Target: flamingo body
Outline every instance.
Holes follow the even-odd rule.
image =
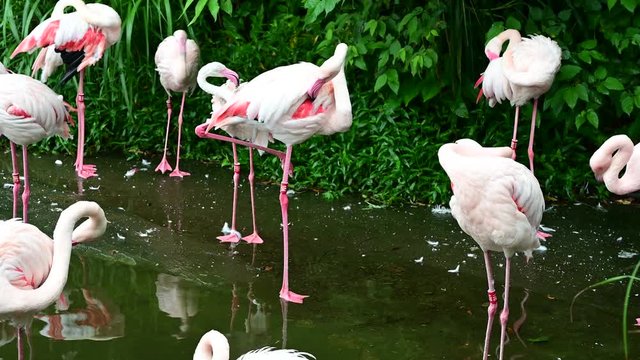
[[[633,145],[633,143],[629,137],[625,135],[615,135],[604,142],[599,149],[595,152],[590,159],[590,166],[595,176],[598,181],[603,181],[609,191],[618,195],[623,195],[640,190],[640,144]],[[625,168],[624,176],[620,176],[620,172]]]
[[[229,360],[229,343],[225,336],[216,330],[211,330],[203,335],[197,346],[193,356],[193,360]],[[303,360],[316,359],[312,354],[290,349],[276,349],[272,347],[263,347],[263,348],[251,351],[239,357],[237,360]]]
[[[528,151],[530,168],[533,173],[533,142],[535,131],[538,98],[549,90],[557,73],[560,69],[562,52],[556,42],[549,38],[541,35],[535,35],[528,37],[522,37],[518,31],[513,29],[509,29],[502,32],[488,42],[485,48],[485,53],[490,62],[482,76],[476,81],[476,86],[483,85],[478,97],[478,101],[483,93],[491,107],[506,100],[516,107],[516,112],[511,147],[513,151],[512,158],[516,158],[517,136],[517,130],[519,118],[519,107],[529,101],[534,100]],[[501,56],[502,46],[505,41],[509,41],[508,47]]]
[[[540,246],[539,239],[548,236],[538,230],[544,210],[544,198],[537,179],[525,166],[510,159],[511,149],[507,147],[495,148],[484,148],[471,139],[465,139],[441,146],[438,152],[439,161],[450,179],[453,192],[450,202],[452,214],[463,231],[473,238],[483,250],[487,273],[489,302],[487,327],[485,341],[483,359],[487,360],[493,318],[497,309],[497,297],[495,289],[489,251],[501,251],[505,257],[505,283],[504,304],[500,319],[501,325],[500,354],[499,359],[503,360],[504,344],[509,311],[508,307],[511,258],[515,252],[522,251],[529,259],[533,250]]]
[[[199,58],[199,49],[197,45],[193,40],[187,39],[187,33],[183,30],[176,30],[174,34],[164,39],[159,45],[155,54],[156,69],[159,74],[161,83],[168,95],[167,106],[167,125],[163,158],[155,170],[163,173],[172,169],[166,158],[169,129],[172,109],[171,96],[170,91],[182,92],[182,101],[178,121],[179,125],[178,136],[177,156],[175,169],[171,172],[170,176],[175,176],[182,177],[190,174],[179,169],[181,133],[183,118],[183,111],[186,93],[195,87]]]

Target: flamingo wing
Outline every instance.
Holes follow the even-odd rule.
[[[263,348],[251,351],[239,357],[237,360],[303,360],[316,359],[314,355],[304,352],[300,352],[296,350],[288,349],[278,349],[271,347],[263,347]]]
[[[560,67],[562,51],[556,42],[547,37],[540,35],[535,35],[528,38],[523,38],[521,42],[513,48],[511,55],[512,59],[508,59],[504,68],[504,73],[510,82],[516,85],[520,86],[541,87],[545,89],[544,92],[549,89]],[[510,57],[506,53],[504,57]]]
[[[48,276],[52,262],[53,246],[52,240],[33,225],[23,223],[16,219],[5,221],[0,221],[0,276],[6,279],[14,286],[23,289],[34,289],[40,286]]]

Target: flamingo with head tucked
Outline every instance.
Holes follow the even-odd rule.
[[[57,94],[46,85],[30,77],[19,74],[0,74],[0,133],[10,140],[13,170],[13,217],[17,217],[18,198],[20,189],[20,179],[17,162],[17,153],[16,144],[22,146],[22,154],[24,181],[24,187],[22,195],[22,218],[24,222],[28,222],[28,206],[30,194],[30,185],[28,171],[28,157],[27,146],[50,136],[58,135],[64,138],[69,138],[69,128],[67,123],[72,121],[61,95]]]
[[[184,104],[187,92],[192,91],[195,87],[199,58],[199,49],[197,44],[192,40],[187,38],[187,33],[183,30],[176,30],[174,34],[164,39],[159,45],[155,54],[156,69],[160,76],[160,81],[168,95],[167,104],[167,124],[163,157],[160,163],[155,170],[163,173],[172,169],[166,158],[168,137],[172,110],[171,91],[182,92],[182,98],[180,112],[178,118],[178,140],[175,169],[170,174],[171,177],[181,177],[191,175],[188,173],[179,169],[180,154],[181,132],[183,121],[183,112]]]
[[[509,312],[508,308],[511,258],[515,252],[523,252],[528,258],[532,256],[532,251],[540,246],[539,239],[549,235],[538,231],[545,207],[543,195],[538,182],[534,175],[524,166],[509,158],[512,151],[509,147],[485,148],[471,139],[463,139],[453,143],[442,145],[438,152],[439,161],[450,179],[453,192],[450,202],[451,211],[462,230],[476,241],[484,253],[488,284],[489,305],[483,359],[487,359],[491,332],[494,316],[497,309],[497,300],[489,251],[499,251],[505,255],[505,281],[504,304],[500,318],[501,326],[500,353],[499,360],[503,359],[504,345]]]
[[[212,95],[212,114],[222,107],[232,96],[238,88],[239,78],[237,74],[219,62],[212,62],[203,66],[198,73],[197,81],[201,89]],[[241,238],[247,242],[256,244],[263,243],[263,240],[258,233],[256,223],[255,206],[254,183],[255,176],[253,162],[253,148],[249,146],[249,163],[250,169],[248,177],[250,188],[253,228],[253,233],[243,238],[236,228],[236,216],[238,189],[240,173],[240,164],[238,161],[236,143],[232,142],[232,150],[234,162],[234,171],[233,180],[234,184],[231,227],[227,229],[226,224],[223,229],[224,235],[217,237],[222,242],[228,242],[237,243]],[[233,124],[221,128],[232,137],[267,147],[270,139],[269,131],[266,128],[243,122],[244,123]],[[206,80],[210,77],[227,77],[226,83],[221,86],[217,86],[212,84]]]
[[[604,142],[598,150],[594,153],[590,159],[590,166],[595,176],[598,181],[603,181],[609,191],[618,195],[624,195],[640,190],[640,143],[635,145],[627,135],[615,135]],[[625,169],[624,175],[620,177],[620,172]]]
[[[0,221],[0,318],[10,318],[18,328],[19,359],[23,358],[21,343],[21,329],[27,326],[32,315],[50,305],[60,296],[67,280],[72,244],[93,240],[104,233],[107,222],[103,210],[95,202],[80,201],[70,206],[61,213],[51,239],[34,226],[13,220]],[[74,230],[75,224],[84,217],[89,217]]]
[[[11,58],[22,52],[29,52],[36,48],[44,48],[53,45],[69,68],[63,80],[67,79],[78,71],[79,79],[78,91],[76,100],[78,112],[78,145],[75,165],[78,176],[85,178],[97,176],[95,165],[84,163],[85,114],[84,93],[84,69],[88,66],[93,65],[102,58],[104,51],[119,40],[121,36],[121,19],[117,12],[109,6],[100,3],[86,4],[80,0],[59,0],[56,4],[51,17],[38,25],[18,46],[11,54]],[[33,67],[35,71],[43,65],[46,57],[41,53]],[[69,6],[73,7],[76,11],[64,14],[64,9]]]
[[[533,173],[533,145],[538,103],[538,98],[549,90],[560,67],[561,57],[561,49],[554,40],[541,35],[535,35],[523,38],[517,30],[509,29],[502,32],[490,40],[485,47],[485,54],[490,61],[485,71],[476,83],[476,87],[483,84],[477,100],[484,94],[491,107],[505,100],[509,100],[512,106],[516,107],[513,136],[511,146],[513,151],[512,156],[515,160],[515,152],[517,145],[517,131],[520,107],[530,100],[534,100],[528,151],[530,169]],[[500,56],[505,41],[510,41],[504,53]]]
[[[272,137],[284,143],[287,149],[283,167],[283,176],[280,189],[280,199],[283,231],[284,259],[283,280],[280,297],[287,301],[302,303],[306,295],[299,295],[289,290],[288,271],[288,198],[287,194],[289,170],[291,169],[291,158],[293,145],[301,143],[316,134],[328,135],[349,130],[352,123],[351,104],[344,71],[344,64],[349,46],[341,42],[336,48],[333,55],[320,66],[305,62],[276,68],[263,73],[240,87],[221,109],[212,115],[211,121],[196,127],[196,133],[201,137],[209,137],[208,131],[214,127],[219,128],[235,124],[247,123],[265,127],[270,133]],[[248,142],[247,146],[257,147]]]
[[[193,360],[230,360],[230,348],[229,343],[225,336],[216,330],[211,330],[202,336],[197,346],[193,355]],[[312,354],[290,349],[276,349],[272,347],[263,347],[263,348],[251,351],[239,357],[237,360],[303,360],[316,359]]]

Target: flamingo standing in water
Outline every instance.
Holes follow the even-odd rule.
[[[19,359],[24,359],[21,344],[21,329],[27,326],[32,315],[50,305],[60,296],[67,280],[72,244],[93,240],[104,233],[107,222],[103,210],[95,202],[80,201],[70,206],[61,213],[51,239],[34,226],[13,220],[0,222],[0,318],[10,318],[17,325],[18,337]],[[75,224],[83,217],[89,217],[74,230]]]
[[[505,281],[504,304],[500,317],[501,327],[500,350],[499,360],[503,359],[504,346],[509,310],[508,305],[509,295],[511,258],[515,252],[523,251],[528,259],[532,256],[532,251],[540,246],[539,240],[550,235],[538,231],[545,207],[543,195],[536,177],[525,166],[510,159],[512,151],[509,147],[485,148],[471,139],[463,139],[456,142],[442,145],[438,152],[439,161],[450,179],[453,192],[450,202],[450,208],[461,229],[477,242],[484,254],[488,283],[489,308],[483,358],[487,359],[493,319],[497,308],[497,300],[489,251],[499,251],[505,255]]]
[[[485,71],[475,84],[476,87],[483,84],[478,96],[478,101],[484,95],[492,107],[506,99],[510,101],[511,105],[516,107],[513,134],[511,145],[513,151],[511,156],[515,160],[517,143],[517,131],[520,107],[530,100],[534,100],[528,151],[530,170],[534,171],[533,160],[534,155],[533,148],[534,136],[538,103],[538,98],[549,90],[560,67],[561,57],[561,50],[556,42],[547,37],[540,35],[535,35],[523,38],[517,30],[509,29],[502,32],[488,42],[485,48],[485,54],[490,61]],[[508,40],[508,47],[500,57],[503,43]]]
[[[595,176],[598,181],[603,181],[609,191],[618,195],[623,195],[640,190],[640,143],[634,146],[630,138],[625,135],[615,135],[605,141],[597,151],[592,156],[590,160],[590,166]],[[626,167],[624,174],[621,178],[619,173]]]
[[[27,146],[50,136],[59,135],[64,138],[69,138],[69,128],[66,121],[72,121],[61,95],[57,94],[46,85],[30,77],[19,74],[0,74],[0,133],[7,137],[10,141],[13,170],[13,218],[17,217],[18,197],[20,189],[20,179],[17,162],[17,153],[16,144],[22,146],[22,154],[24,181],[24,187],[22,195],[22,218],[24,222],[28,222],[28,206],[30,194],[30,185],[28,173],[28,157]]]
[[[198,84],[202,90],[212,95],[212,114],[222,107],[237,89],[239,82],[239,77],[234,71],[230,70],[224,65],[218,62],[212,62],[204,66],[199,70],[197,78]],[[238,161],[236,143],[232,142],[232,150],[234,162],[234,173],[233,178],[234,186],[232,208],[232,215],[231,228],[227,228],[227,224],[223,229],[224,235],[217,237],[222,242],[228,242],[237,243],[241,238],[248,243],[260,244],[264,242],[257,231],[255,209],[254,181],[255,177],[253,162],[253,148],[249,146],[249,159],[250,169],[248,177],[250,188],[253,228],[253,233],[243,238],[236,228],[236,216],[238,188],[240,173],[240,165]],[[269,131],[266,128],[245,123],[238,123],[223,127],[222,130],[226,131],[231,137],[239,139],[267,147],[270,139]],[[221,86],[215,86],[206,80],[210,77],[226,77],[228,80]]]
[[[193,356],[193,360],[229,360],[230,347],[228,341],[224,335],[215,330],[211,330],[202,336],[196,348]],[[290,349],[276,349],[272,347],[263,347],[263,348],[251,351],[239,357],[237,360],[267,360],[271,359],[284,360],[303,360],[316,359],[312,354]]]
[[[170,174],[171,177],[181,177],[191,175],[188,173],[179,169],[181,134],[183,119],[183,110],[187,91],[192,91],[195,87],[199,58],[199,49],[195,41],[187,38],[187,33],[183,30],[176,30],[174,34],[164,39],[159,45],[155,54],[156,69],[160,76],[160,81],[168,95],[167,103],[167,124],[163,157],[160,163],[155,170],[164,173],[172,169],[166,158],[168,137],[172,111],[171,91],[182,92],[182,97],[181,106],[178,118],[178,140],[175,169]]]
[[[301,143],[315,134],[328,135],[349,130],[352,122],[351,104],[343,68],[348,48],[346,44],[341,43],[336,48],[332,57],[328,59],[320,66],[305,62],[276,68],[261,74],[249,82],[243,84],[226,103],[222,108],[212,115],[211,121],[196,127],[196,133],[201,137],[208,137],[207,133],[212,127],[220,128],[235,124],[245,123],[266,127],[274,138],[286,144],[286,151],[279,197],[282,216],[284,255],[283,282],[280,294],[281,299],[301,304],[306,295],[299,295],[289,290],[288,273],[288,200],[287,194],[289,170],[291,169],[291,158],[293,145]],[[249,142],[244,145],[264,149]]]
[[[51,17],[38,25],[18,46],[11,54],[11,58],[22,52],[29,52],[36,48],[44,48],[54,44],[56,51],[60,52],[64,61],[68,64],[69,68],[63,80],[67,79],[78,71],[79,79],[78,91],[76,100],[78,112],[78,145],[75,165],[77,174],[82,178],[97,176],[95,165],[84,163],[85,112],[84,95],[84,70],[88,65],[93,65],[102,58],[105,49],[119,41],[121,34],[121,19],[117,12],[109,6],[98,3],[86,4],[80,0],[59,0],[56,4]],[[43,65],[46,57],[41,53],[33,67],[35,71]],[[73,7],[76,11],[69,13],[64,13],[64,9],[69,6]]]

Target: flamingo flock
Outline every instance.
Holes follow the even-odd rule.
[[[50,16],[32,30],[12,52],[11,57],[41,49],[32,66],[32,77],[41,71],[40,81],[26,75],[12,73],[0,63],[0,133],[9,139],[13,169],[13,220],[0,221],[0,316],[11,318],[17,329],[19,360],[24,358],[21,342],[23,328],[28,330],[32,316],[60,297],[67,278],[72,245],[95,239],[105,232],[107,221],[103,211],[97,203],[78,201],[62,212],[52,239],[27,223],[30,193],[27,146],[55,134],[68,139],[73,121],[69,111],[78,113],[78,141],[75,168],[78,177],[85,179],[97,176],[96,166],[84,162],[85,122],[84,69],[97,63],[108,49],[119,41],[122,33],[120,15],[107,5],[76,0],[59,0]],[[184,30],[178,30],[159,43],[154,58],[161,85],[167,93],[167,117],[163,155],[154,171],[183,179],[191,174],[180,169],[180,162],[185,100],[197,87],[211,96],[211,113],[207,121],[195,127],[197,137],[231,143],[233,158],[233,192],[231,226],[225,225],[219,242],[263,244],[256,222],[254,151],[277,156],[282,164],[282,178],[278,191],[282,229],[283,251],[282,282],[279,296],[284,302],[303,303],[307,296],[292,291],[289,282],[289,179],[293,171],[293,147],[316,135],[329,135],[349,131],[354,120],[345,70],[349,46],[344,43],[338,43],[332,56],[320,63],[304,62],[276,67],[241,83],[238,73],[215,61],[200,67],[200,49]],[[506,101],[515,107],[514,128],[510,146],[486,147],[471,139],[462,139],[442,145],[438,152],[439,163],[451,181],[451,212],[461,229],[475,241],[483,252],[487,278],[489,305],[482,359],[488,359],[490,341],[498,302],[490,251],[504,254],[504,284],[503,305],[500,315],[500,341],[499,360],[503,359],[508,320],[511,259],[516,252],[523,252],[527,260],[549,235],[540,229],[545,204],[542,188],[534,173],[533,148],[539,98],[549,90],[560,67],[562,51],[556,42],[542,35],[523,37],[517,30],[507,29],[490,40],[484,48],[489,64],[474,86],[480,87],[478,100],[484,96],[491,107]],[[609,191],[621,195],[640,190],[640,151],[626,135],[615,135],[591,156],[590,165],[597,180],[603,181]],[[245,146],[249,152],[249,180],[253,231],[244,237],[238,230],[236,222],[240,168],[237,146]],[[229,360],[229,343],[222,333],[212,330],[203,335],[193,354],[193,360]],[[529,168],[516,162],[517,136],[520,107],[533,99],[533,107],[528,150]],[[64,83],[77,74],[79,78],[75,109],[45,83],[61,65],[67,66],[60,83]],[[167,306],[175,280],[158,278],[156,293],[161,309],[183,320],[182,334],[188,330],[187,321],[194,313],[185,308],[176,310]],[[265,347],[243,355],[238,359],[315,359],[314,355],[294,350]],[[167,159],[172,112],[172,91],[181,94],[174,168]],[[18,168],[17,145],[22,145],[24,184]],[[275,139],[284,145],[285,152],[268,147]],[[227,79],[219,85],[209,82],[210,78]],[[20,201],[22,205],[22,222],[17,219]],[[83,217],[90,218],[74,229],[75,224]]]

